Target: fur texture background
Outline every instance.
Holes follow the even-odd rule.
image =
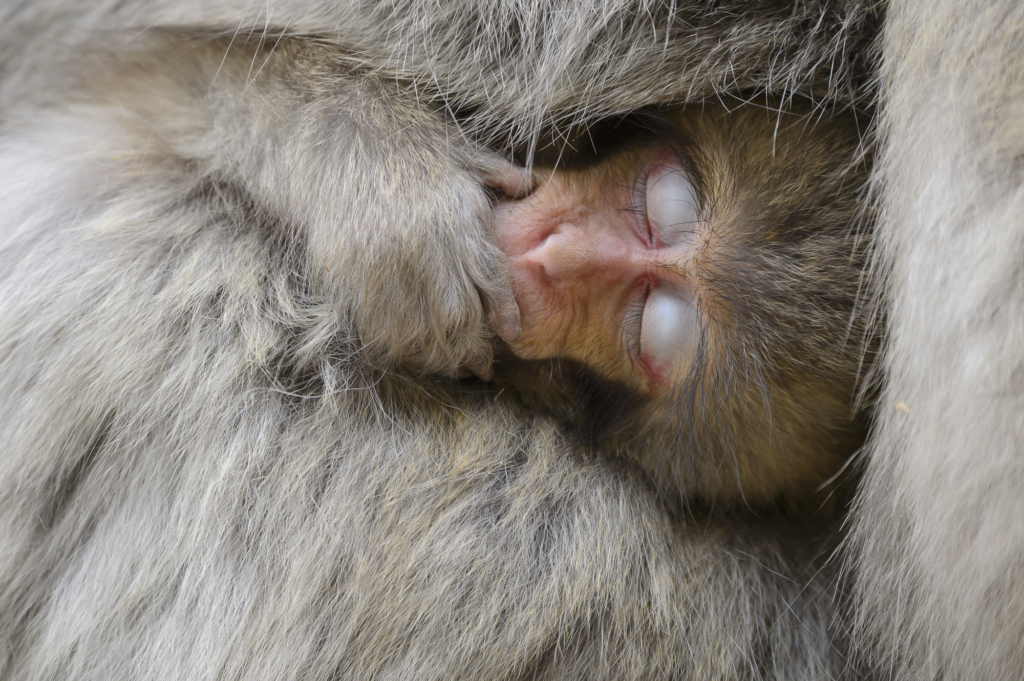
[[[851,72],[838,48],[869,24],[863,8],[724,8],[707,29],[689,24],[700,6],[464,4],[269,6],[248,14],[226,3],[37,4],[6,7],[3,95],[0,279],[0,538],[0,678],[217,678],[821,678],[854,674],[831,572],[821,570],[834,542],[831,529],[766,521],[671,516],[630,468],[580,447],[503,395],[422,377],[421,372],[449,373],[486,350],[485,308],[504,275],[487,231],[489,204],[479,178],[502,163],[473,139],[492,131],[528,139],[540,117],[570,120],[675,97],[711,93],[725,81],[764,89],[803,84],[848,90]],[[466,131],[455,126],[445,108],[478,107]],[[735,31],[744,59],[717,50]],[[779,72],[766,66],[765,55],[779,55]]]
[[[419,371],[449,372],[485,351],[485,307],[503,286],[486,229],[487,200],[478,178],[502,162],[478,143],[531,140],[540,129],[656,103],[743,89],[858,103],[871,79],[871,45],[880,10],[862,2],[401,2],[71,2],[45,0],[0,6],[0,679],[445,678],[825,678],[858,675],[865,667],[901,678],[1021,678],[1020,519],[1020,253],[1019,11],[1007,0],[968,10],[960,3],[890,2],[881,45],[881,256],[892,319],[881,416],[854,522],[855,614],[868,646],[851,661],[841,593],[831,569],[818,570],[834,541],[832,529],[671,516],[630,469],[577,447],[548,422],[500,396],[421,377]]]
[[[888,380],[880,405],[875,438],[867,460],[867,473],[854,517],[859,618],[879,667],[905,679],[1017,679],[1024,676],[1024,585],[1021,568],[1024,545],[1024,492],[1021,453],[1024,442],[1024,291],[1021,153],[1024,148],[1024,82],[1020,49],[1024,11],[1013,2],[984,3],[969,9],[960,4],[892,3],[882,37],[881,152],[876,168],[882,213],[878,235],[891,321],[885,370]]]

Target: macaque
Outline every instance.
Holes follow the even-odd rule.
[[[681,508],[678,482],[698,484],[720,474],[651,477],[646,461],[712,467],[714,450],[678,447],[676,423],[659,447],[657,425],[591,437],[497,385],[451,379],[462,368],[484,373],[494,339],[489,320],[515,292],[495,232],[489,184],[517,196],[515,171],[499,152],[468,133],[473,112],[454,114],[408,84],[352,67],[350,55],[319,40],[287,36],[274,43],[168,28],[104,34],[57,67],[42,60],[4,82],[0,143],[0,487],[0,679],[461,679],[834,678],[851,674],[842,587],[827,561],[839,538],[835,514],[806,514],[795,521],[763,508]],[[771,126],[735,135],[735,140],[771,148]],[[534,335],[530,307],[525,305],[524,342]],[[811,144],[804,164],[830,152]],[[721,495],[738,496],[734,473]],[[810,188],[808,205],[824,205]]]
[[[1022,550],[1021,285],[1022,13],[1019,2],[812,0],[798,2],[416,0],[388,3],[292,0],[40,0],[0,4],[0,679],[859,679],[1022,679]],[[652,287],[653,304],[616,309],[610,285],[563,308],[521,289],[518,332],[487,195],[510,144],[534,152],[540,137],[642,109],[747,93],[870,109],[864,125],[835,136],[794,136],[819,116],[768,115],[753,136],[678,120],[694,136],[656,135],[603,182],[587,183],[597,164],[561,175],[578,205],[589,193],[622,211],[645,203],[611,200],[664,146],[677,155],[660,168],[685,171],[705,234],[680,235],[698,275],[694,286]],[[734,502],[727,513],[678,512],[667,491],[681,489],[710,500],[802,495],[843,458],[858,345],[872,358],[867,309],[886,312],[880,389],[855,507],[814,527]],[[460,371],[489,372],[491,315],[512,349],[539,360],[498,359],[495,378],[515,381],[526,401],[500,387],[448,380]],[[847,171],[831,161],[837,139],[863,140],[875,159],[868,196]],[[863,249],[848,218],[877,207],[873,265],[861,280]],[[540,312],[561,310],[566,324],[551,331]]]
[[[701,498],[764,503],[783,494],[803,494],[821,485],[861,443],[864,421],[858,410],[863,362],[870,363],[878,327],[859,304],[869,227],[857,208],[867,169],[851,115],[785,112],[763,104],[707,105],[677,109],[604,158],[537,173],[537,187],[525,198],[500,202],[495,211],[496,235],[509,261],[520,324],[501,316],[494,326],[516,357],[577,365],[630,399],[618,399],[615,414],[603,409],[599,437],[641,457],[659,485]],[[557,389],[541,380],[534,390]],[[502,371],[498,375],[513,376],[524,368]]]

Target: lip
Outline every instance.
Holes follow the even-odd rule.
[[[543,239],[536,237],[534,233],[525,227],[529,224],[526,208],[528,199],[518,201],[504,200],[496,206],[494,223],[495,235],[502,250],[511,258],[516,258],[532,250]]]

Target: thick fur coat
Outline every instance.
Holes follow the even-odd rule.
[[[887,377],[854,521],[853,564],[857,572],[858,622],[877,666],[903,679],[1018,679],[1024,677],[1024,584],[1020,564],[1024,545],[1024,382],[1024,272],[1020,257],[1024,235],[1024,186],[1018,160],[1024,150],[1024,58],[1020,50],[1024,10],[1015,2],[980,3],[971,10],[959,3],[891,3],[881,45],[880,155],[876,166],[881,213],[877,237],[890,323],[884,370]]]
[[[500,394],[434,379],[488,353],[486,315],[505,282],[488,230],[489,201],[479,179],[504,163],[482,144],[530,143],[540,131],[647,105],[740,91],[856,103],[865,98],[879,9],[861,2],[402,2],[67,2],[44,0],[0,9],[0,679],[461,678],[830,678],[893,670],[914,678],[1020,678],[1019,634],[1023,617],[1013,566],[1020,549],[1016,454],[1022,429],[1016,380],[1020,349],[1016,145],[1015,10],[990,7],[961,18],[958,6],[892,2],[881,42],[881,260],[894,322],[880,420],[854,520],[856,541],[844,555],[855,579],[857,621],[875,645],[851,652],[842,584],[824,563],[833,546],[835,529],[757,520],[673,515],[629,467],[582,447],[547,420]]]

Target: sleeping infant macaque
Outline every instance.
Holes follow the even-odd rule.
[[[497,377],[561,412],[601,442],[643,464],[655,485],[699,499],[759,503],[811,492],[834,475],[863,439],[864,421],[858,409],[859,380],[877,337],[864,304],[865,219],[857,211],[868,168],[853,119],[836,113],[788,113],[749,104],[730,110],[706,105],[683,108],[625,135],[613,130],[604,137],[626,136],[610,151],[536,172],[532,192],[520,199],[500,201],[494,210],[498,243],[508,257],[519,316],[498,314],[495,328],[514,357],[496,363]]]

